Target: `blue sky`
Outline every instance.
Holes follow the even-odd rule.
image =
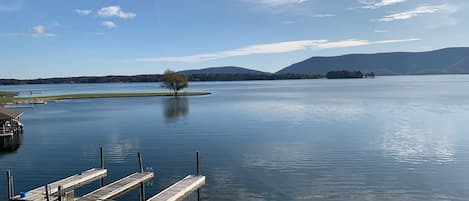
[[[177,70],[230,65],[247,67],[270,72],[274,72],[284,67],[312,56],[328,56],[352,53],[367,53],[397,51],[422,51],[455,46],[469,46],[469,1],[463,0],[194,0],[0,0],[0,78],[28,78],[94,75],[127,75],[160,73],[167,69]]]

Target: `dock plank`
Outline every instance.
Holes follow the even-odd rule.
[[[110,184],[105,186],[85,195],[76,201],[99,201],[112,199],[138,186],[140,183],[150,181],[154,176],[154,172],[138,172],[123,178]]]
[[[180,201],[187,197],[188,196],[193,192],[198,189],[205,184],[205,176],[198,176],[190,175],[177,182],[151,198],[146,201]]]
[[[97,180],[106,176],[108,170],[99,168],[94,168],[89,170],[88,170],[61,180],[48,184],[49,188],[49,195],[53,198],[57,197],[58,187],[61,186],[64,191],[70,191],[84,185]],[[19,198],[19,196],[15,196],[14,200],[40,201],[46,200],[45,191],[45,185],[37,188],[30,191],[26,192],[26,198]]]

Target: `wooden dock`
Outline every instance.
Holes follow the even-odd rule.
[[[104,166],[103,150],[101,146],[100,153],[100,168],[94,168],[52,183],[34,189],[27,192],[22,192],[18,195],[14,196],[13,177],[8,169],[7,173],[7,201],[108,201],[116,198],[126,193],[135,188],[140,187],[140,201],[179,201],[187,197],[196,190],[197,192],[197,200],[200,200],[200,189],[205,183],[205,176],[200,175],[199,162],[199,152],[196,153],[196,175],[190,175],[181,180],[149,199],[145,199],[144,183],[149,181],[154,178],[154,173],[144,171],[142,159],[140,152],[138,152],[139,172],[130,175],[105,186],[102,178],[107,175],[107,171]],[[75,189],[92,182],[101,179],[101,188],[93,191],[79,198],[75,198],[74,193]]]
[[[51,200],[56,200],[58,196],[59,186],[61,187],[64,192],[71,191],[79,187],[99,179],[105,177],[107,173],[107,169],[95,168],[83,172],[69,177],[52,183],[47,185],[48,187],[48,193]],[[26,197],[22,198],[21,199],[19,195],[14,197],[12,200],[16,200],[39,201],[43,201],[47,200],[46,195],[46,186],[42,186],[37,188],[30,191],[26,192]]]
[[[121,179],[87,194],[77,200],[78,201],[100,201],[105,200],[112,199],[130,190],[135,188],[141,184],[150,180],[154,177],[154,172],[138,172]]]
[[[10,137],[14,135],[14,133],[12,132],[4,132],[0,131],[0,137]]]
[[[189,175],[161,192],[147,200],[148,201],[180,201],[182,200],[198,189],[205,184],[205,176],[197,175],[199,176]]]

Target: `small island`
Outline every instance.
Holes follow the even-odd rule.
[[[367,73],[365,74],[360,71],[353,71],[342,70],[338,71],[330,71],[326,74],[326,78],[329,79],[355,79],[370,78],[374,78],[375,76],[374,72]]]
[[[0,91],[0,104],[41,104],[50,101],[73,99],[85,99],[108,98],[114,98],[137,97],[144,97],[167,96],[198,96],[212,94],[208,92],[178,92],[189,86],[187,76],[180,74],[170,70],[166,70],[164,74],[164,80],[161,84],[161,87],[171,90],[168,92],[139,93],[105,93],[83,94],[70,94],[49,96],[27,97],[17,97],[19,93],[15,92]]]
[[[0,96],[0,104],[28,104],[41,103],[45,103],[49,101],[63,100],[74,99],[85,99],[108,98],[114,98],[137,97],[144,97],[167,96],[174,96],[174,92],[157,92],[153,93],[112,93],[90,94],[71,94],[52,96],[25,97],[10,97]],[[198,96],[212,94],[207,92],[180,92],[177,96]]]

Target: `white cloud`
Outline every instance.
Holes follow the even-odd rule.
[[[91,14],[92,12],[92,10],[82,9],[75,9],[74,12],[81,16],[85,16]]]
[[[118,17],[124,19],[132,19],[136,17],[136,14],[131,12],[124,12],[121,8],[120,6],[116,5],[117,6],[112,6],[101,8],[101,9],[97,11],[98,15],[102,17]]]
[[[384,30],[376,29],[372,31],[375,33],[384,33],[388,31],[386,30]]]
[[[421,40],[417,38],[412,38],[410,39],[386,40],[377,41],[359,40],[352,39],[340,41],[331,42],[327,40],[311,40],[291,41],[275,43],[265,44],[259,44],[231,50],[217,52],[213,53],[192,55],[188,56],[172,57],[139,58],[138,57],[137,61],[155,62],[199,62],[223,58],[237,56],[243,56],[257,54],[264,54],[283,53],[316,48],[322,49],[333,48],[355,47],[359,46],[381,44],[407,42]]]
[[[316,17],[323,18],[326,17],[334,17],[337,15],[333,14],[327,14],[329,13],[325,14],[317,14],[313,16]]]
[[[413,10],[397,13],[396,13],[382,17],[382,18],[378,19],[379,21],[388,22],[399,20],[404,20],[408,19],[425,14],[429,14],[439,12],[441,11],[454,12],[457,10],[456,8],[447,4],[446,4],[441,5],[423,6],[418,7]]]
[[[288,25],[289,24],[294,24],[298,22],[290,20],[286,20],[281,23]]]
[[[305,2],[309,0],[246,0],[246,1],[255,3],[259,3],[268,6],[279,6],[293,4],[300,4]]]
[[[111,29],[116,28],[117,28],[117,26],[114,22],[110,21],[103,21],[102,24],[104,26]]]
[[[43,25],[37,25],[33,27],[30,30],[30,34],[37,37],[51,37],[56,36],[55,34],[47,33],[46,31],[46,27]]]
[[[386,6],[388,6],[400,3],[406,2],[408,0],[359,0],[359,3],[364,4],[364,6],[362,6],[362,8],[375,9]]]

